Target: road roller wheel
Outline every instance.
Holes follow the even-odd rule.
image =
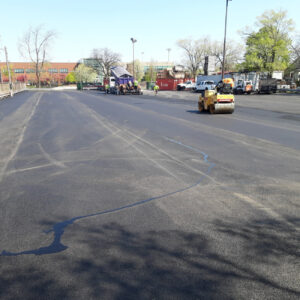
[[[210,114],[215,114],[215,107],[213,104],[209,106],[209,110]]]
[[[199,102],[198,103],[198,108],[199,112],[203,112],[204,108],[204,106],[203,101]]]

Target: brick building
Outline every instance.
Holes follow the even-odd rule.
[[[41,82],[45,84],[55,84],[62,85],[65,81],[65,77],[77,67],[78,63],[63,63],[49,62],[45,62],[41,75]],[[35,70],[32,63],[24,62],[10,62],[9,64],[12,78],[13,82],[25,82],[31,84],[36,83],[36,79]],[[7,69],[5,62],[0,62],[0,68],[3,82],[8,82]]]

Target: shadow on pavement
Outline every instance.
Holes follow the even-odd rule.
[[[1,257],[0,292],[0,299],[241,299],[257,297],[264,297],[270,299],[298,299],[300,292],[287,286],[286,282],[275,281],[260,269],[256,270],[255,265],[263,264],[267,267],[279,266],[285,258],[291,262],[299,258],[299,241],[289,229],[282,225],[268,220],[258,220],[238,226],[234,223],[215,222],[215,232],[232,242],[236,239],[244,241],[244,250],[241,254],[245,262],[234,258],[218,247],[218,242],[213,244],[203,233],[189,233],[178,230],[147,231],[141,232],[129,229],[119,223],[109,223],[95,228],[84,223],[76,224],[65,238],[69,240],[70,248],[62,253],[45,256]]]

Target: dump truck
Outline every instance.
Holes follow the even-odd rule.
[[[121,95],[130,94],[135,94],[142,95],[143,93],[140,86],[139,85],[135,86],[135,81],[133,76],[125,69],[122,67],[119,66],[111,68],[111,73],[113,80],[109,81],[114,82],[112,86],[110,86],[110,93],[115,94],[123,94]]]
[[[233,93],[233,80],[230,78],[224,78],[216,87],[216,89],[212,90],[207,90],[203,91],[199,97],[198,106],[199,112],[208,111],[212,114],[219,113],[233,113],[235,108],[235,99]]]

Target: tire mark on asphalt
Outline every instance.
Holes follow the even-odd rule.
[[[299,228],[281,216],[272,209],[263,205],[256,200],[243,195],[238,193],[233,193],[234,196],[240,200],[249,204],[251,204],[252,208],[262,210],[268,215],[280,222],[283,222],[293,230],[299,231]],[[287,152],[292,153],[299,153],[299,151],[295,149],[291,148],[287,148],[284,146],[268,141],[258,138],[253,138],[251,139],[256,140],[256,144],[267,144],[275,146],[275,145],[279,148],[283,149]],[[244,140],[240,137],[245,137],[244,135],[232,132],[225,130],[217,129],[225,134],[226,133],[230,135],[230,132],[234,136],[240,136],[239,142],[248,145],[255,146],[258,148],[260,147],[254,143],[249,143],[249,141]],[[203,152],[199,151],[192,147],[184,144],[178,141],[166,138],[169,141],[187,148],[197,152],[203,155]],[[206,174],[205,176],[212,180],[216,184],[222,188],[228,191],[228,187],[227,186],[211,177]],[[137,111],[141,111],[146,112],[140,108],[127,103],[117,101],[119,105],[128,106]],[[169,115],[161,114],[163,116],[172,119],[175,118]],[[142,141],[148,144],[149,146],[155,146],[145,140],[144,140]],[[201,124],[202,127],[205,126],[207,127],[207,130],[212,129],[209,126]],[[166,153],[167,156],[171,158],[175,161],[178,159],[176,159]],[[183,123],[189,124],[189,121],[182,119]],[[147,111],[147,113],[154,114],[154,111]],[[159,151],[164,151],[159,148],[154,147]],[[184,162],[178,161],[179,162],[184,165],[186,165]],[[131,135],[135,134],[129,131],[128,131]],[[104,101],[108,101],[108,100],[104,98]],[[299,159],[297,156],[293,158]],[[155,112],[156,115],[160,113]],[[272,147],[273,150],[276,147]],[[94,97],[96,96],[89,94]],[[115,127],[112,123],[111,125]],[[215,134],[213,131],[211,133]]]
[[[0,170],[0,183],[1,183],[6,174],[7,168],[10,162],[13,160],[17,153],[23,141],[25,133],[31,119],[35,113],[36,109],[39,104],[42,94],[39,93],[37,97],[36,96],[37,99],[34,105],[30,114],[26,117],[21,126],[22,126],[21,132],[20,132],[15,144],[9,156],[5,159],[5,163],[4,164]]]
[[[134,110],[140,112],[146,113],[157,117],[166,118],[177,123],[179,121],[183,124],[191,129],[207,133],[214,136],[223,138],[233,142],[234,143],[239,143],[245,146],[250,146],[260,151],[265,151],[265,147],[270,147],[269,152],[277,156],[279,151],[282,156],[282,153],[293,157],[293,159],[300,160],[299,151],[298,149],[293,148],[274,142],[265,139],[247,135],[218,127],[213,127],[209,125],[202,123],[198,126],[195,122],[167,114],[150,110],[146,110],[134,105],[116,100],[119,106],[129,107]],[[92,97],[99,99],[99,96],[91,94],[87,94]],[[109,103],[111,102],[103,97],[101,100]]]
[[[60,167],[61,168],[65,168],[67,167],[64,163],[53,158],[46,152],[40,143],[38,143],[39,148],[42,153],[47,159],[51,163],[56,166]]]
[[[0,256],[9,256],[32,255],[46,255],[58,253],[63,251],[69,248],[61,242],[65,229],[70,225],[79,220],[98,216],[102,215],[116,213],[128,209],[143,205],[153,201],[171,196],[191,189],[199,185],[205,177],[203,174],[198,181],[183,188],[167,193],[157,196],[145,199],[129,204],[115,208],[110,209],[91,214],[76,217],[54,224],[51,229],[43,232],[47,234],[52,232],[54,236],[52,243],[48,246],[35,249],[18,252],[12,252],[3,250]],[[208,155],[201,151],[195,148],[191,147],[190,149],[195,151],[203,156],[203,160],[208,166],[206,173],[208,176],[215,164],[208,161]],[[180,144],[180,142],[177,143]]]

